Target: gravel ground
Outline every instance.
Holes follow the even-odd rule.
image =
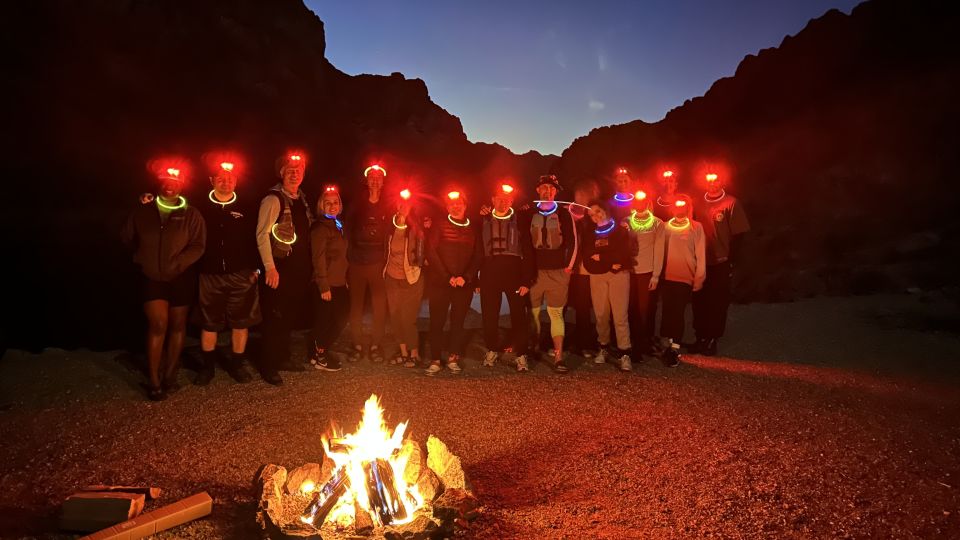
[[[333,418],[352,428],[369,393],[379,393],[391,423],[410,419],[409,433],[421,442],[434,433],[460,455],[484,508],[465,538],[670,538],[693,537],[756,538],[960,538],[960,343],[951,306],[939,300],[913,296],[884,296],[734,307],[723,359],[688,356],[681,367],[670,370],[651,360],[628,374],[574,360],[574,371],[559,377],[538,363],[529,374],[517,374],[506,365],[481,369],[475,348],[463,374],[429,378],[411,370],[361,363],[337,373],[289,373],[282,389],[261,382],[236,385],[221,371],[209,388],[187,386],[163,404],[143,401],[138,376],[118,353],[48,350],[38,355],[9,350],[0,365],[0,537],[72,538],[54,533],[57,505],[79,486],[96,483],[156,485],[164,488],[163,503],[206,489],[215,500],[212,516],[161,534],[157,538],[258,538],[252,478],[262,464],[272,462],[290,467],[320,459],[320,436]],[[194,374],[182,371],[184,384]]]

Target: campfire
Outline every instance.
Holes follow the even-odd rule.
[[[431,435],[426,442],[426,450],[416,441],[407,437],[407,422],[401,423],[391,430],[387,425],[377,395],[371,395],[364,405],[362,418],[353,433],[344,433],[334,425],[329,434],[320,437],[324,454],[323,463],[308,463],[288,472],[284,467],[272,464],[264,466],[258,478],[261,497],[257,520],[266,531],[275,537],[305,537],[319,535],[321,531],[332,534],[381,535],[386,538],[419,538],[442,537],[453,532],[455,527],[469,527],[468,521],[476,516],[477,501],[472,494],[458,457],[451,453],[443,442]]]

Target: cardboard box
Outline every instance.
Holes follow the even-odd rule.
[[[154,500],[159,498],[161,493],[161,489],[156,487],[138,486],[122,486],[100,485],[91,485],[80,488],[80,491],[87,492],[113,492],[136,493],[144,494],[148,500]]]
[[[201,492],[171,504],[141,515],[135,518],[99,531],[95,533],[81,538],[80,540],[136,540],[179,525],[210,514],[212,510],[212,498],[205,492]]]

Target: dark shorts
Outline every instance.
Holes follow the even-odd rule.
[[[259,323],[262,319],[260,309],[257,282],[250,279],[252,270],[226,274],[200,274],[199,299],[200,324],[204,331],[216,332],[227,328],[236,329],[246,329]]]
[[[189,306],[194,302],[197,287],[196,274],[188,270],[170,281],[156,281],[144,276],[142,288],[143,294],[143,302],[155,300],[166,300],[171,307]]]

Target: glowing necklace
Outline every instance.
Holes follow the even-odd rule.
[[[232,193],[232,198],[228,201],[224,202],[217,199],[214,197],[215,190],[211,190],[208,195],[208,196],[211,201],[224,207],[231,204],[237,200],[237,196],[235,192]]]
[[[725,197],[725,190],[721,189],[722,192],[720,196],[714,199],[709,198],[708,194],[704,192],[704,198],[708,203],[712,203],[717,202],[721,200]]]
[[[620,192],[616,192],[614,196],[614,200],[620,203],[627,203],[635,199],[635,195],[632,193],[628,193],[626,194],[629,198],[622,197]]]
[[[507,220],[511,218],[514,214],[514,210],[513,207],[510,207],[508,213],[504,216],[498,216],[495,210],[491,210],[491,214],[495,219],[502,220]]]
[[[613,230],[616,226],[616,220],[611,219],[610,221],[610,225],[604,229],[597,228],[595,232],[597,233],[595,234],[601,235],[606,234]]]
[[[452,216],[448,213],[448,220],[453,224],[460,227],[466,227],[470,225],[470,222],[469,218],[465,218],[465,222],[464,223],[460,223],[454,220]]]
[[[679,225],[677,218],[671,218],[667,224],[672,230],[677,231],[682,231],[688,229],[690,226],[690,221],[688,218],[684,218],[683,223]]]
[[[553,214],[554,213],[558,210],[559,206],[559,204],[555,201],[544,201],[547,202],[553,202],[553,208],[545,213],[543,210],[539,210],[539,205],[538,207],[538,211],[542,216],[546,217]]]
[[[638,213],[634,210],[631,214],[629,223],[632,229],[636,231],[645,231],[651,228],[655,220],[655,216],[650,212],[646,210],[647,217],[643,219],[637,219]]]
[[[182,196],[178,196],[178,203],[175,205],[169,205],[163,202],[162,198],[158,195],[156,198],[157,205],[163,209],[171,211],[183,208],[186,206],[186,199]]]
[[[276,229],[279,223],[275,223],[271,229],[271,233],[274,238],[278,241],[284,244],[289,245],[294,244],[297,240],[297,236],[295,230],[292,239],[288,241],[281,238],[276,234]]]
[[[397,214],[395,214],[392,219],[393,226],[398,229],[402,230],[407,228],[408,226],[407,224],[399,225],[397,222]]]
[[[342,222],[338,219],[336,215],[323,214],[325,218],[332,219],[335,223],[335,225],[338,230],[342,232]]]

